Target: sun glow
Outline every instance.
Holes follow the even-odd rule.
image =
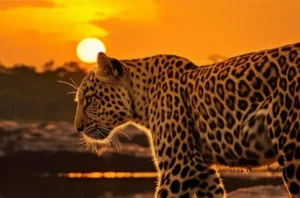
[[[95,63],[97,59],[97,54],[100,52],[106,52],[106,48],[103,42],[102,43],[99,39],[93,38],[86,38],[79,42],[79,43],[77,46],[77,55],[80,60],[86,63]]]

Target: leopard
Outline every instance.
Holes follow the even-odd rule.
[[[287,191],[291,198],[300,198],[300,43],[293,43],[239,55],[214,63],[198,65],[186,58],[171,54],[162,54],[132,59],[118,59],[107,55],[103,52],[98,53],[95,66],[83,79],[76,94],[77,109],[74,124],[75,130],[82,134],[89,144],[96,146],[112,141],[113,137],[128,126],[132,126],[143,131],[149,139],[154,165],[158,173],[157,184],[154,196],[162,198],[170,197],[181,198],[196,197],[225,198],[227,194],[217,166],[232,167],[239,167],[248,169],[270,165],[274,162],[278,164]]]

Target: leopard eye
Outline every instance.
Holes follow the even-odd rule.
[[[92,98],[91,97],[87,97],[86,100],[89,105],[92,101]]]
[[[90,97],[86,97],[85,99],[84,97],[83,104],[84,106],[92,104],[91,103],[91,98]]]

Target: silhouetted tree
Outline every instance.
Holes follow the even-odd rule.
[[[53,70],[54,68],[55,63],[54,60],[50,60],[46,62],[45,62],[43,66],[42,67],[43,71],[45,72]]]
[[[77,72],[81,70],[81,69],[78,63],[74,61],[70,61],[65,63],[64,63],[63,67],[67,69],[66,70],[73,72]]]
[[[0,73],[7,73],[8,71],[8,70],[0,61]]]

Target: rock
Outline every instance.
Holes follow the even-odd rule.
[[[151,153],[148,147],[147,139],[145,135],[139,131],[129,130],[127,135],[133,140],[131,141],[126,137],[120,134],[121,149],[116,148],[116,146],[106,147],[99,148],[99,156],[95,155],[90,149],[87,149],[81,145],[81,135],[73,130],[73,125],[67,122],[41,122],[20,124],[12,121],[0,121],[0,172],[8,173],[8,168],[18,172],[18,170],[22,172],[31,171],[43,172],[62,171],[99,171],[112,170],[127,171],[120,169],[134,170],[130,164],[137,163],[145,166],[143,170],[147,171],[146,168],[154,171],[151,159]],[[123,167],[125,161],[127,167]]]
[[[90,150],[86,150],[83,146],[80,146],[81,138],[80,134],[75,132],[73,129],[73,125],[67,122],[45,122],[25,124],[19,124],[15,122],[9,121],[0,121],[0,155],[7,155],[24,151],[41,152],[49,151],[50,152],[64,151],[81,152],[91,152]],[[120,138],[122,143],[123,150],[128,153],[134,155],[140,155],[141,151],[146,154],[147,158],[149,156],[150,152],[148,148],[142,147],[137,143],[128,141],[126,138],[120,135]],[[141,133],[133,131],[129,131],[129,136],[132,138],[137,138],[137,136],[142,136],[141,144],[145,144],[147,141],[145,136]],[[114,148],[103,148],[108,152],[122,152],[124,151]]]
[[[17,122],[13,121],[0,121],[0,133],[3,132],[3,133],[7,133],[11,131],[17,131],[15,130],[19,129],[19,124]]]

